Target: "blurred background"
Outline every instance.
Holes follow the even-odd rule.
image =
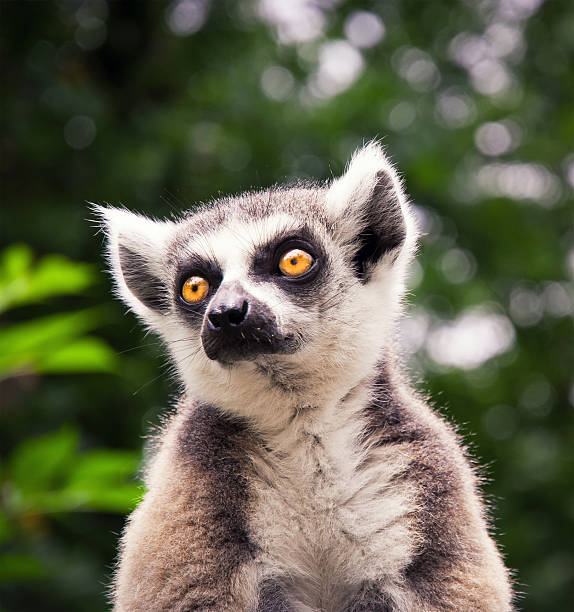
[[[410,309],[403,325],[403,348],[415,381],[460,428],[490,479],[484,487],[495,510],[497,537],[525,595],[519,606],[530,612],[567,610],[574,600],[574,71],[574,4],[568,0],[389,0],[359,2],[338,0],[156,1],[57,0],[52,2],[2,1],[0,51],[2,55],[0,325],[1,456],[0,481],[0,609],[7,611],[63,610],[103,611],[118,537],[126,516],[142,494],[137,476],[144,439],[177,392],[177,385],[167,379],[161,348],[111,296],[102,256],[102,239],[90,222],[86,201],[115,204],[160,217],[218,196],[300,178],[323,180],[339,174],[353,150],[364,141],[379,136],[403,174],[424,233],[418,263],[412,268]]]

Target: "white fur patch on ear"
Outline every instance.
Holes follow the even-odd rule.
[[[337,239],[354,249],[352,264],[362,280],[366,281],[378,266],[379,262],[390,262],[395,271],[399,272],[405,269],[413,253],[417,235],[413,214],[409,208],[400,179],[382,147],[377,141],[372,141],[354,153],[345,173],[333,182],[326,194],[325,211],[332,224],[333,231]],[[385,254],[393,252],[393,257],[385,257]]]
[[[110,268],[119,297],[137,314],[147,320],[153,311],[160,310],[162,293],[166,293],[161,281],[165,273],[165,258],[167,241],[172,236],[176,223],[169,221],[157,221],[124,209],[99,206],[92,203],[92,208],[107,236],[107,251]]]
[[[355,151],[345,173],[333,182],[328,191],[326,199],[326,208],[328,216],[333,220],[358,212],[357,209],[370,198],[377,185],[381,173],[386,174],[390,180],[397,196],[402,205],[404,198],[400,180],[390,161],[385,154],[381,145],[376,141],[371,141],[363,147]]]

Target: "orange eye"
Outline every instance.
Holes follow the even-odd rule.
[[[181,294],[185,301],[191,304],[197,304],[205,298],[209,290],[209,284],[207,280],[198,276],[194,276],[187,279],[182,287]]]
[[[292,249],[285,253],[280,259],[279,266],[280,271],[286,276],[293,277],[297,277],[302,275],[309,270],[314,262],[314,258],[308,253],[300,249]]]

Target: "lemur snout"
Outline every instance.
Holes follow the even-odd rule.
[[[207,324],[212,331],[220,331],[224,330],[228,327],[237,327],[243,324],[246,319],[249,309],[249,303],[245,298],[241,303],[241,300],[234,304],[230,304],[224,303],[213,306],[207,314]]]
[[[284,336],[278,328],[276,317],[268,306],[248,293],[239,282],[229,284],[223,283],[218,290],[206,314],[201,336],[203,347],[208,358],[226,363],[242,360],[250,360],[261,354],[293,352],[293,340]]]

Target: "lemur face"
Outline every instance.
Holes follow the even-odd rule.
[[[326,287],[329,265],[324,245],[306,226],[284,216],[273,216],[260,220],[248,220],[234,219],[230,225],[222,225],[204,218],[208,225],[221,228],[202,233],[197,239],[186,239],[197,220],[192,217],[176,241],[174,256],[176,263],[173,292],[174,311],[179,320],[199,337],[207,358],[226,364],[248,360],[255,360],[264,355],[294,354],[306,341],[309,324],[306,310],[315,308],[320,302]]]
[[[224,379],[232,386],[237,377],[254,382],[262,378],[290,392],[304,388],[306,379],[325,382],[356,375],[385,349],[403,291],[403,274],[411,254],[415,231],[395,173],[378,145],[370,144],[355,155],[346,173],[328,186],[280,188],[220,200],[176,221],[153,221],[120,209],[98,209],[107,224],[112,268],[121,297],[166,341],[185,384],[196,386]]]

